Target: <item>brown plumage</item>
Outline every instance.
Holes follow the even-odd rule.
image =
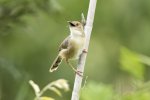
[[[63,59],[62,60],[61,56],[57,56],[52,65],[50,71],[52,72],[56,70],[57,70],[58,66],[59,66]]]

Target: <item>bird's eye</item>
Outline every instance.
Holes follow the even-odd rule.
[[[78,24],[77,22],[76,26],[80,25]]]

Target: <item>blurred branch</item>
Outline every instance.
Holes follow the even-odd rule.
[[[97,0],[90,0],[89,7],[88,11],[87,20],[84,31],[85,31],[86,35],[86,40],[85,49],[88,50],[89,42],[90,42],[90,38],[92,30],[94,18],[96,6]],[[79,94],[81,86],[82,81],[82,77],[81,77],[78,75],[76,75],[75,79],[74,86],[72,94],[72,96],[71,100],[79,100]],[[86,60],[87,53],[86,55],[86,53],[82,53],[82,54],[79,60],[78,65],[78,69],[76,70],[83,72],[84,72],[84,68]]]

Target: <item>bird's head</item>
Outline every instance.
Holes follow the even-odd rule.
[[[77,21],[68,21],[70,30],[71,32],[71,34],[76,35],[82,35],[80,36],[84,35],[84,31],[83,24],[81,22]]]

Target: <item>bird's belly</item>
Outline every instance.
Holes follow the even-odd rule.
[[[76,50],[72,56],[72,57],[69,58],[71,59],[78,59],[80,55],[81,54],[83,49],[79,48],[81,49],[76,49]]]
[[[72,45],[67,49],[62,50],[63,59],[64,58],[68,60],[71,60],[78,59],[83,50],[83,46],[81,45],[75,46],[77,45]]]
[[[84,45],[84,41],[81,41],[77,40],[79,41],[73,40],[72,40],[69,45],[67,49],[63,49],[61,52],[61,54],[63,57],[64,58],[68,60],[78,59],[83,50]]]
[[[67,58],[71,60],[72,59],[78,59],[80,55],[82,52],[83,48],[82,47],[78,48],[73,47],[67,50],[69,51],[66,52],[67,56]]]

